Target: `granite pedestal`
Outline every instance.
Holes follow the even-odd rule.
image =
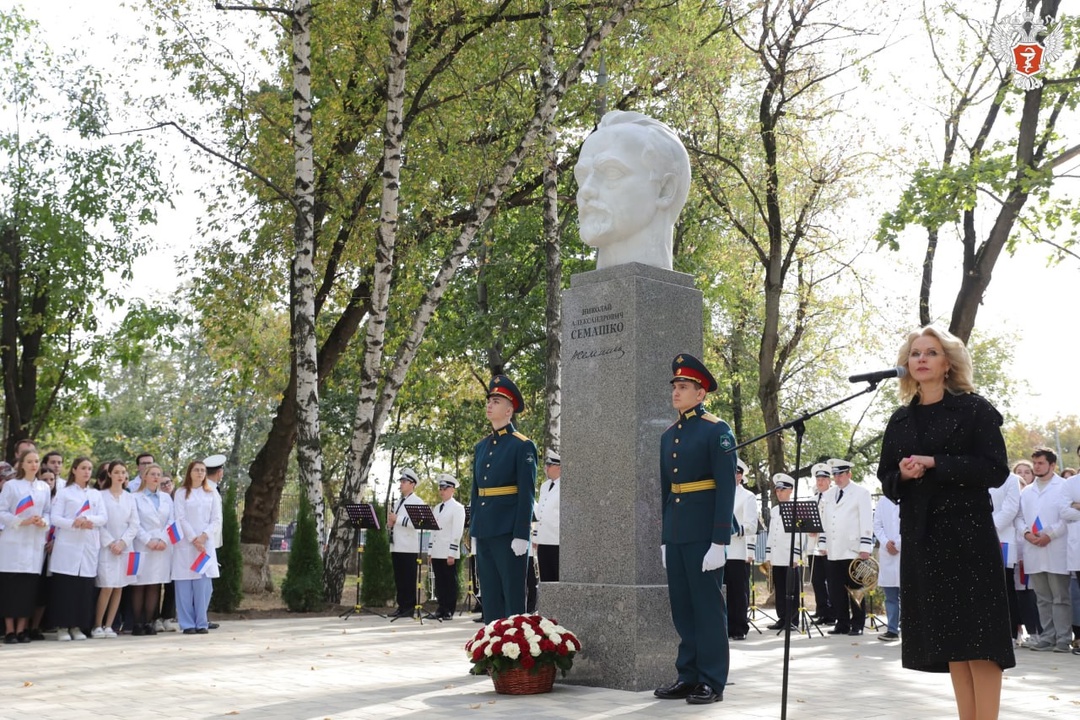
[[[660,560],[661,502],[659,483],[659,439],[678,414],[671,408],[670,363],[679,351],[702,356],[703,298],[688,275],[641,264],[631,263],[573,276],[563,296],[562,389],[563,404],[561,450],[564,483],[561,490],[560,583],[541,583],[538,611],[555,618],[579,635],[584,647],[565,682],[632,691],[646,690],[674,681],[678,638],[671,620],[665,574]]]

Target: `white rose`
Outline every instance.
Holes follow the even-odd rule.
[[[541,653],[540,645],[536,642],[529,642],[530,655],[534,657],[538,657]]]
[[[545,634],[551,631],[555,626],[553,622],[545,618],[540,621],[539,625],[540,629],[544,631]]]
[[[556,644],[558,644],[562,641],[562,637],[557,633],[552,632],[547,635],[547,639]]]
[[[502,654],[508,658],[513,660],[519,658],[521,650],[519,646],[513,642],[502,646]]]
[[[490,645],[487,645],[484,651],[485,656],[490,657],[492,656],[492,645],[488,644]]]
[[[532,627],[524,627],[523,630],[523,634],[526,639],[530,639],[534,638],[539,637]]]
[[[511,627],[504,632],[504,635],[508,637],[513,635],[517,633],[519,629],[515,627]]]
[[[572,638],[566,638],[566,643],[568,651],[575,652],[580,650],[580,645]]]

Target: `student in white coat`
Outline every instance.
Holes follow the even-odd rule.
[[[38,585],[45,556],[45,543],[50,522],[51,494],[49,486],[36,478],[40,463],[36,450],[27,450],[15,461],[15,477],[7,481],[0,492],[0,556],[0,616],[4,617],[5,631],[4,644],[25,643],[31,642],[26,625],[36,605]]]
[[[88,457],[77,457],[72,464],[65,487],[57,493],[52,506],[51,521],[56,533],[50,560],[51,581],[50,616],[57,629],[57,641],[85,640],[94,623],[97,571],[101,547],[99,528],[106,524],[108,517],[99,491],[88,486],[94,466]]]
[[[734,502],[734,520],[733,531],[727,553],[724,576],[728,618],[728,637],[734,640],[744,640],[749,631],[749,569],[754,558],[759,517],[758,512],[757,496],[743,485],[749,468],[742,460],[738,460],[736,468],[736,486]]]
[[[174,581],[178,621],[183,634],[207,634],[209,623],[207,615],[213,588],[211,579],[219,576],[214,539],[220,531],[222,522],[221,505],[216,497],[217,493],[206,481],[206,467],[202,462],[194,461],[186,469],[183,483],[174,496],[174,510],[176,521],[181,530],[182,538],[173,548],[172,576]]]
[[[118,635],[112,627],[120,604],[123,588],[133,583],[139,557],[133,554],[133,543],[138,531],[138,516],[134,498],[125,490],[128,473],[126,466],[121,460],[114,460],[107,465],[105,478],[100,489],[100,496],[107,515],[107,522],[99,529],[101,546],[97,574],[98,597],[95,618],[96,622],[91,634],[95,638],[113,638]]]
[[[544,582],[559,582],[560,509],[561,497],[561,455],[548,448],[545,458],[545,479],[540,488],[538,500],[534,506],[534,515],[536,519],[532,532],[532,539],[539,568],[539,581]]]
[[[162,584],[171,581],[172,563],[172,546],[169,530],[174,521],[172,498],[160,490],[163,471],[159,465],[154,463],[140,469],[142,477],[141,489],[134,494],[139,518],[139,530],[135,539],[135,550],[140,553],[140,562],[132,599],[134,614],[134,623],[132,634],[136,636],[157,634],[153,624],[159,608]]]
[[[443,473],[436,476],[440,502],[431,509],[441,529],[433,532],[429,549],[429,555],[435,575],[435,589],[438,602],[438,608],[433,619],[451,620],[455,612],[459,590],[457,561],[461,555],[460,548],[465,522],[465,508],[453,497],[457,487],[457,480],[451,475]]]
[[[1066,523],[1068,537],[1066,557],[1066,568],[1080,580],[1080,473],[1065,479],[1061,489],[1061,502],[1060,517]],[[1071,650],[1073,655],[1080,655],[1080,648],[1075,647]]]
[[[1006,595],[1009,603],[1010,623],[1013,631],[1014,643],[1018,640],[1022,625],[1020,609],[1015,582],[1015,568],[1018,558],[1017,537],[1015,527],[1015,519],[1020,510],[1020,497],[1022,481],[1018,475],[1011,473],[1001,486],[989,488],[993,510],[992,515],[1001,547],[1005,569]]]
[[[879,635],[878,640],[891,641],[899,639],[901,620],[900,585],[900,567],[901,549],[900,516],[899,506],[886,496],[881,495],[874,511],[873,526],[874,534],[879,544],[879,566],[878,585],[884,590],[887,624],[886,632]]]
[[[795,481],[791,476],[784,473],[776,473],[772,478],[778,501],[771,509],[766,551],[773,581],[777,621],[767,627],[771,630],[783,630],[790,623],[793,631],[798,631],[798,618],[796,614],[798,589],[793,597],[794,602],[788,602],[789,588],[800,589],[802,585],[801,578],[801,567],[806,536],[800,533],[795,537],[794,556],[792,552],[792,534],[785,531],[780,510],[780,503],[791,502]],[[789,586],[789,580],[793,581],[793,585]]]

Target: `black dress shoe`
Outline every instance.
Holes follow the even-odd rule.
[[[686,702],[690,704],[709,704],[721,701],[723,700],[723,694],[717,692],[709,685],[705,683],[701,683],[696,686],[691,694],[686,697]]]
[[[208,629],[210,630],[214,630],[219,628],[221,626],[217,623],[213,622],[209,622],[208,625]]]
[[[834,635],[845,635],[849,634],[849,629],[845,628],[841,628],[838,626],[829,630],[827,634]]]
[[[4,644],[18,644],[18,638],[16,633],[12,632],[6,634],[4,638]]]
[[[741,641],[746,639],[746,635],[744,634],[737,634],[730,636],[730,640]]]
[[[774,630],[779,630],[783,629],[784,625],[780,622],[776,622],[768,625],[765,629]]]
[[[143,636],[145,633],[145,629],[143,624],[136,624],[132,630],[132,636]]]
[[[187,628],[182,631],[182,634],[188,635],[195,634],[197,632],[195,628]]]
[[[684,699],[689,697],[699,686],[693,683],[689,683],[677,681],[668,686],[657,688],[654,692],[654,696],[661,699]]]
[[[899,634],[890,631],[886,631],[888,632],[879,635],[878,639],[882,641],[891,641],[899,639]]]
[[[861,629],[853,629],[846,633],[850,636],[859,636],[863,635],[863,630]]]
[[[195,630],[196,634],[208,634],[209,632],[208,628],[198,628]]]
[[[30,639],[34,641],[40,641],[45,640],[45,636],[39,628],[35,628],[28,631]]]
[[[27,631],[24,631],[17,634],[17,642],[21,644],[26,644],[31,642],[31,637]]]
[[[152,624],[148,623],[143,626],[144,635],[151,636],[156,635],[157,632]]]

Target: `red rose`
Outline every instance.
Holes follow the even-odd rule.
[[[495,656],[501,653],[503,643],[502,643],[501,639],[495,641],[492,645],[492,655]]]
[[[565,644],[560,644],[556,649],[557,655],[564,656],[568,654],[568,650]]]
[[[472,661],[477,662],[481,660],[484,656],[483,647],[477,647],[472,653]]]
[[[524,669],[529,670],[534,666],[535,662],[534,658],[526,652],[521,655],[519,659],[520,664]]]
[[[553,642],[546,638],[543,638],[539,643],[540,648],[542,652],[549,652],[554,651],[556,646]]]

